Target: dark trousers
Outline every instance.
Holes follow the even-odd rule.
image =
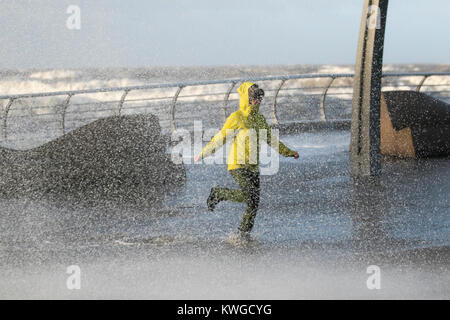
[[[218,196],[220,200],[239,202],[245,202],[247,206],[243,215],[241,223],[238,229],[243,232],[250,232],[253,228],[255,216],[256,216],[260,198],[260,174],[257,172],[242,168],[237,169],[229,171],[236,182],[237,182],[241,189],[233,189],[221,187],[216,187],[214,191]]]

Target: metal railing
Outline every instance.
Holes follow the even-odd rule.
[[[277,99],[280,91],[288,80],[313,79],[318,79],[322,78],[329,79],[325,86],[321,87],[322,91],[319,106],[320,122],[328,122],[325,110],[325,104],[328,93],[333,84],[337,79],[348,78],[352,78],[354,74],[301,74],[299,75],[288,75],[230,79],[222,80],[181,82],[156,84],[138,86],[116,87],[80,90],[51,92],[8,95],[1,95],[0,100],[8,100],[3,109],[2,120],[3,118],[2,129],[3,138],[6,139],[7,135],[7,125],[8,115],[15,101],[22,99],[61,96],[67,96],[62,104],[58,105],[61,109],[61,114],[60,125],[63,135],[66,131],[66,114],[72,98],[77,95],[112,92],[123,92],[120,100],[118,101],[115,114],[121,115],[123,106],[130,92],[143,90],[169,88],[176,88],[176,92],[173,96],[168,112],[169,112],[170,128],[172,132],[176,130],[175,119],[175,113],[177,101],[183,89],[187,87],[196,86],[202,86],[218,84],[230,84],[224,95],[222,106],[222,116],[224,121],[227,116],[226,110],[230,95],[236,84],[247,81],[280,81],[275,90],[271,105],[272,121],[274,125],[280,125],[279,118],[277,114]],[[414,73],[384,73],[382,78],[403,77],[422,77],[415,90],[420,91],[425,84],[426,80],[434,76],[450,76],[450,72],[437,72],[431,73],[418,72]]]

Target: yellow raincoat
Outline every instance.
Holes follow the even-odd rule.
[[[228,170],[232,170],[240,168],[245,168],[254,171],[259,171],[258,163],[259,163],[260,140],[259,135],[268,136],[266,141],[269,145],[278,146],[278,152],[285,157],[293,156],[295,152],[290,149],[277,139],[271,135],[271,130],[264,116],[258,112],[259,105],[254,106],[249,104],[249,97],[248,90],[254,84],[250,82],[243,82],[237,90],[240,95],[240,108],[229,116],[220,132],[205,146],[200,155],[202,159],[212,154],[225,144],[228,139],[233,139],[227,160]]]

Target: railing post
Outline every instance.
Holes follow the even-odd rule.
[[[322,96],[319,108],[319,111],[321,116],[321,120],[324,122],[326,122],[327,121],[324,107],[326,98],[327,92],[335,79],[335,76],[332,76],[324,90]]]
[[[227,113],[226,111],[229,98],[230,94],[236,83],[237,82],[232,82],[231,85],[225,95],[222,109],[223,113],[223,121],[225,122],[227,118]]]
[[[126,97],[131,90],[125,90],[119,102],[117,110],[117,115],[120,116],[121,114],[121,110],[124,103]]]
[[[179,86],[174,96],[170,109],[170,120],[171,132],[173,132],[176,130],[175,121],[175,108],[178,97],[181,91],[184,87],[185,86]]]
[[[9,111],[15,99],[14,98],[10,98],[6,106],[5,107],[3,115],[3,129],[2,127],[3,134],[3,138],[6,139],[7,137],[7,119]]]
[[[430,75],[425,75],[421,81],[418,85],[416,89],[417,92],[420,92],[421,88],[428,77],[430,77]]]
[[[275,125],[279,125],[279,123],[277,115],[277,97],[279,92],[286,81],[286,79],[282,79],[280,83],[275,92],[273,100],[272,109],[272,118]]]
[[[66,111],[69,105],[70,100],[73,95],[74,94],[69,93],[67,97],[62,106],[62,119],[61,126],[63,134],[65,134],[65,119]]]

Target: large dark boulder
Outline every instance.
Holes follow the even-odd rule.
[[[381,116],[380,120],[381,128],[381,150],[382,154],[395,156],[424,158],[438,156],[446,156],[450,155],[450,104],[423,93],[412,91],[389,91],[383,92],[381,100]]]
[[[161,128],[157,117],[153,115],[135,115],[131,116],[114,116],[95,121],[34,149],[21,151],[1,148],[0,153],[0,191],[4,196],[19,195],[34,198],[46,195],[54,195],[64,198],[91,200],[145,201],[151,201],[165,190],[185,183],[185,171],[183,165],[175,165],[166,152],[166,143],[161,133]]]

